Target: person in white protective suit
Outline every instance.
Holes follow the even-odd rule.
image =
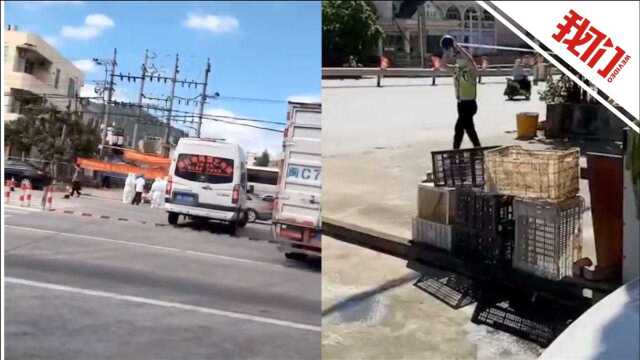
[[[159,178],[155,178],[155,179],[151,187],[151,207],[154,208],[161,207],[161,198],[163,197],[162,188],[162,180]]]
[[[123,191],[123,197],[122,199],[123,203],[131,203],[132,200],[135,194],[135,176],[133,173],[129,173],[126,180],[125,181],[125,185]]]
[[[167,187],[167,177],[163,178],[165,179],[161,179],[160,184],[160,188],[159,207],[163,208],[165,204],[165,195]]]

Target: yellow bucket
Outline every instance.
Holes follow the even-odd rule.
[[[518,139],[525,140],[532,139],[536,136],[538,124],[539,114],[535,112],[523,112],[517,114],[517,135]]]

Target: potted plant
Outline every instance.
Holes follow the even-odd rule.
[[[603,126],[607,127],[609,124],[603,113],[608,111],[605,107],[600,104],[566,75],[561,75],[558,79],[548,78],[547,82],[547,86],[543,91],[539,91],[540,99],[547,104],[547,125],[545,135],[548,138],[583,137],[587,137],[594,138],[602,135]]]
[[[568,128],[564,121],[570,116],[571,104],[568,104],[569,96],[572,91],[573,82],[566,76],[562,74],[556,81],[549,75],[546,82],[546,88],[543,90],[539,90],[540,100],[546,102],[546,118],[545,137],[550,138],[562,138],[566,137]]]

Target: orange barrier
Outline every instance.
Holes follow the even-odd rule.
[[[133,161],[153,166],[164,167],[168,168],[170,165],[170,159],[165,157],[147,154],[133,150],[123,150],[124,158],[126,160]]]
[[[142,174],[147,179],[152,180],[159,177],[163,178],[168,175],[168,168],[143,168],[126,164],[118,163],[111,163],[93,159],[82,158],[78,158],[77,161],[78,166],[85,169],[107,172],[120,173],[125,175],[130,173],[137,174]]]

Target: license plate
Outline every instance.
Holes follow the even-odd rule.
[[[289,165],[287,173],[287,180],[292,182],[305,184],[306,185],[312,185],[321,186],[321,169],[318,167],[295,165]]]
[[[181,204],[187,205],[191,205],[195,203],[195,196],[191,194],[178,193],[176,194],[175,195],[175,202]]]

